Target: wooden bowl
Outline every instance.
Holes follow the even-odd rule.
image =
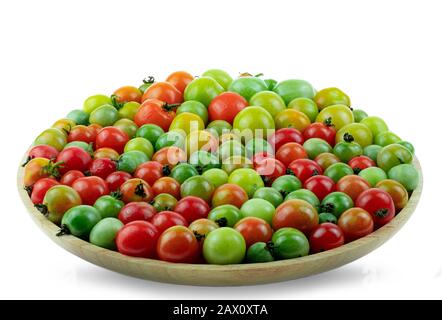
[[[398,231],[407,221],[417,206],[422,190],[422,173],[419,161],[415,158],[414,163],[420,174],[418,187],[413,192],[407,205],[391,222],[367,236],[335,249],[299,258],[265,263],[230,265],[180,264],[164,262],[157,260],[131,257],[106,249],[91,244],[74,236],[68,235],[56,237],[59,227],[48,220],[35,208],[23,187],[23,180],[24,171],[21,166],[18,171],[17,180],[18,190],[23,201],[32,218],[43,232],[47,234],[54,242],[75,255],[96,265],[131,276],[162,282],[191,285],[220,286],[253,285],[295,279],[315,274],[336,268],[353,261],[369,253],[384,243]]]

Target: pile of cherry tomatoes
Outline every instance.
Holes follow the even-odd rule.
[[[157,82],[150,76],[140,87],[126,86],[119,88],[111,95],[95,95],[86,99],[82,109],[74,110],[41,133],[35,140],[24,165],[24,186],[36,208],[51,221],[60,226],[59,236],[70,234],[88,241],[92,244],[131,256],[159,259],[167,262],[186,263],[234,264],[245,262],[263,262],[300,257],[335,248],[370,234],[390,221],[406,206],[410,194],[418,185],[420,175],[412,163],[414,147],[389,130],[387,124],[380,118],[351,107],[350,98],[340,89],[332,87],[316,91],[307,81],[291,79],[279,82],[243,73],[236,80],[223,70],[211,69],[196,77],[182,71],[172,73],[165,81]]]

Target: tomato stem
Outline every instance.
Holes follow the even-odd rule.
[[[165,165],[164,167],[163,165],[162,172],[164,176],[169,176],[171,172],[170,166],[169,165]]]
[[[381,218],[383,218],[387,216],[388,214],[388,210],[387,208],[384,208],[380,209],[375,212],[375,216]]]
[[[355,167],[353,170],[354,174],[358,175],[358,174],[363,170],[358,167]]]
[[[32,186],[24,186],[24,189],[27,193],[29,197],[31,196],[33,188]]]
[[[198,242],[201,242],[205,237],[205,235],[203,234],[197,233],[199,232],[194,231],[194,234]]]
[[[332,123],[332,119],[333,118],[329,117],[327,118],[322,122],[328,127],[332,127],[335,125]]]
[[[47,216],[49,212],[47,206],[44,204],[35,204],[34,207],[41,213],[46,216]]]
[[[114,94],[112,95],[111,96],[111,100],[112,104],[117,110],[121,109],[124,105],[124,102],[119,102],[118,100],[118,96]]]
[[[57,233],[56,235],[57,237],[70,234],[70,230],[68,228],[66,224],[63,224],[60,229]]]
[[[110,196],[116,199],[117,200],[121,200],[122,196],[122,193],[118,190],[116,191],[114,191],[110,193]]]
[[[349,142],[350,143],[354,141],[354,137],[349,133],[348,132],[344,133],[344,134],[343,138],[345,142]]]
[[[145,84],[152,84],[156,81],[155,80],[154,76],[148,76],[148,77],[143,79],[142,82]]]
[[[144,189],[144,185],[141,181],[135,188],[135,192],[134,190],[135,195],[139,196],[143,198],[146,197],[146,193]]]
[[[48,174],[46,175],[52,176],[56,178],[60,178],[61,174],[60,176],[59,168],[62,168],[64,163],[63,161],[55,162],[54,164],[53,160],[50,160],[49,163],[41,168],[43,174]]]
[[[23,162],[21,166],[24,167],[25,167],[27,163],[33,159],[35,157],[29,156],[28,156],[24,162]]]
[[[223,218],[220,218],[216,220],[215,219],[215,224],[216,222],[219,226],[220,227],[226,227],[228,222],[226,218],[225,217],[221,217]]]
[[[326,204],[321,204],[320,207],[321,212],[329,213],[333,213],[333,211],[335,207],[336,206],[332,203],[324,203]]]
[[[164,103],[163,108],[164,110],[169,111],[173,111],[178,107],[182,104],[181,103],[177,103],[173,104]]]

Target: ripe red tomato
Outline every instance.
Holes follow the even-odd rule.
[[[196,261],[200,254],[200,247],[198,241],[192,231],[183,226],[175,226],[166,230],[160,237],[157,244],[157,254],[160,260],[177,263],[191,263]]]
[[[275,179],[281,176],[286,174],[286,168],[284,164],[280,161],[276,159],[272,158],[267,158],[265,159],[264,159],[257,165],[255,167],[256,172],[262,177],[265,184],[267,185],[271,185]]]
[[[295,228],[307,235],[311,232],[311,230],[317,226],[319,221],[319,216],[316,210],[312,205],[307,202],[303,200],[296,199],[292,199],[284,202],[276,208],[276,210],[272,220],[272,224],[274,231],[286,227],[290,227]]]
[[[311,191],[317,196],[320,201],[327,195],[332,192],[335,191],[335,183],[330,177],[322,175],[316,175],[311,177],[304,182],[304,188]]]
[[[248,196],[245,190],[241,187],[235,184],[226,183],[222,185],[215,190],[213,194],[211,203],[213,207],[215,207],[226,204],[230,204],[235,206],[239,208],[248,200]]]
[[[324,140],[332,146],[336,145],[335,144],[336,129],[331,125],[328,125],[324,123],[320,122],[316,122],[311,124],[305,129],[303,133],[305,141],[311,138],[319,138]]]
[[[39,204],[43,203],[43,200],[46,193],[50,188],[56,185],[59,185],[59,182],[52,178],[42,178],[37,181],[32,187],[31,200],[33,204]]]
[[[159,237],[159,233],[156,227],[150,223],[145,221],[134,221],[127,224],[120,229],[116,237],[116,243],[118,251],[123,254],[130,256],[149,258],[152,258],[155,254],[157,241]]]
[[[169,228],[173,226],[179,225],[184,226],[188,226],[188,223],[186,219],[181,215],[175,212],[171,211],[163,211],[158,213],[151,218],[151,223],[159,230],[160,234],[162,233]]]
[[[257,242],[267,242],[271,240],[273,232],[269,224],[264,220],[260,218],[254,217],[245,217],[236,223],[234,227],[237,231],[241,233],[244,238],[246,242],[246,246],[248,247]]]
[[[84,177],[76,179],[72,184],[72,188],[77,191],[81,198],[83,204],[88,205],[93,205],[98,198],[104,195],[109,194],[109,190],[107,184],[102,178],[94,176],[90,176],[88,177]]]
[[[187,196],[178,201],[174,209],[174,211],[178,213],[183,216],[188,223],[190,223],[198,219],[203,218],[207,218],[210,211],[210,207],[203,199],[193,196]]]
[[[282,162],[285,166],[289,166],[294,160],[300,159],[304,159],[308,158],[307,152],[305,150],[301,145],[295,142],[290,142],[281,146],[276,153],[276,159],[277,159]]]
[[[274,155],[271,153],[267,151],[262,151],[264,152],[260,152],[253,155],[252,160],[253,165],[256,166],[263,160],[267,158],[274,158]]]
[[[359,176],[355,175],[350,175],[342,177],[337,183],[336,186],[336,190],[345,193],[351,197],[353,201],[357,201],[356,200],[361,193],[366,190],[370,189],[370,185],[366,180]]]
[[[304,139],[301,132],[298,130],[294,128],[283,128],[276,130],[273,134],[268,137],[268,142],[273,146],[276,151],[282,146],[290,142],[295,142],[301,145],[304,143]]]
[[[116,127],[106,127],[101,129],[97,135],[95,142],[96,149],[105,148],[110,148],[114,150],[120,154],[124,152],[124,148],[126,144],[130,138],[125,132],[120,129]]]
[[[180,148],[173,146],[169,146],[171,147],[166,147],[161,149],[154,154],[152,158],[153,162],[154,161],[160,162],[159,163],[164,166],[168,166],[171,169],[179,163],[182,162],[186,162],[187,160],[187,156],[185,151]]]
[[[289,164],[288,169],[288,171],[292,173],[297,177],[299,178],[302,183],[303,183],[309,178],[315,175],[322,175],[323,171],[321,167],[315,162],[313,160],[307,159],[297,159]]]
[[[166,78],[166,82],[170,83],[177,89],[182,93],[184,93],[184,91],[187,86],[194,78],[192,75],[187,72],[183,71],[176,71],[171,74]]]
[[[52,146],[46,145],[38,145],[31,148],[27,156],[31,159],[35,158],[56,159],[59,153],[59,151]]]
[[[352,168],[355,173],[356,174],[357,174],[364,169],[367,169],[365,168],[376,166],[376,163],[370,158],[366,156],[359,156],[352,158],[348,163],[348,165]]]
[[[170,125],[174,118],[176,113],[172,110],[173,108],[169,106],[164,102],[160,100],[156,99],[149,99],[145,100],[138,110],[134,117],[134,121],[139,127],[145,124],[154,124],[160,126],[164,131],[168,131]]]
[[[143,105],[146,100],[151,99],[156,99],[164,103],[171,104],[180,104],[183,100],[183,96],[181,92],[172,84],[168,82],[158,82],[153,84],[147,88],[142,97]]]
[[[219,95],[212,100],[208,108],[209,118],[210,121],[219,120],[223,120],[228,122],[232,124],[235,117],[238,113],[248,105],[247,100],[237,93],[231,92],[224,92]]]
[[[98,176],[104,179],[105,179],[112,173],[116,171],[116,162],[110,159],[106,158],[100,158],[102,159],[97,159],[93,160],[89,168],[90,174],[96,176]]]
[[[345,241],[347,243],[365,236],[373,232],[374,227],[374,223],[372,218],[370,214],[362,208],[355,207],[349,209],[342,213],[339,218],[338,223],[339,227],[343,230]]]
[[[150,185],[152,185],[160,178],[165,174],[167,175],[170,171],[169,167],[165,167],[160,163],[156,161],[148,161],[138,166],[134,174],[134,177],[142,179],[148,183]]]
[[[143,201],[148,202],[152,200],[154,196],[153,190],[144,180],[135,178],[125,181],[120,187],[120,191],[122,196],[121,199],[124,203],[134,202],[138,202]]]
[[[310,250],[312,253],[316,253],[336,248],[344,244],[344,234],[341,228],[335,224],[326,222],[319,225],[312,231],[309,238],[310,246]]]
[[[161,194],[162,193],[166,193],[172,195],[174,198],[179,199],[180,197],[180,186],[179,182],[174,179],[170,177],[162,177],[156,181],[152,186],[153,191],[155,195]]]
[[[115,97],[118,102],[123,103],[133,101],[140,103],[142,95],[141,91],[137,88],[132,86],[123,86],[114,91],[114,93]]]
[[[82,171],[76,170],[71,170],[67,172],[61,177],[60,182],[61,184],[69,186],[72,186],[73,182],[80,178],[84,177],[85,176]]]
[[[94,142],[98,133],[103,127],[101,125],[94,123],[93,124],[89,124],[88,127],[91,130],[93,134],[93,140]]]
[[[367,211],[372,217],[374,222],[375,228],[381,227],[393,219],[395,215],[395,209],[393,200],[391,196],[385,191],[381,189],[377,188],[371,188],[361,193],[358,197],[356,201],[355,205]]]
[[[130,202],[123,207],[120,211],[118,215],[118,219],[122,221],[124,225],[130,222],[141,220],[146,221],[150,221],[157,212],[155,208],[151,205],[145,202]]]
[[[132,177],[129,173],[121,171],[115,171],[107,176],[106,181],[111,192],[116,191],[118,190],[123,183],[132,178]]]
[[[68,142],[77,141],[82,141],[86,143],[94,143],[96,138],[96,134],[94,130],[93,130],[89,127],[82,125],[77,125],[72,128],[69,133],[67,140]]]
[[[71,170],[78,170],[84,172],[88,170],[91,163],[92,163],[92,159],[88,152],[81,148],[72,146],[62,150],[57,157],[56,163],[60,161],[61,165],[59,170],[61,174],[63,174]]]

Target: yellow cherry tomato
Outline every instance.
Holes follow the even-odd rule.
[[[318,115],[315,122],[323,122],[327,119],[330,118],[331,123],[334,125],[335,129],[339,131],[343,127],[346,125],[354,122],[354,118],[353,114],[351,110],[348,106],[340,104],[342,105],[335,105],[329,106],[323,109]]]
[[[173,120],[170,126],[169,131],[171,130],[178,131],[183,131],[187,136],[190,132],[194,131],[203,130],[204,128],[204,123],[200,116],[196,115],[197,114],[187,112],[183,112],[183,113],[178,114]]]
[[[337,132],[336,137],[336,143],[344,141],[344,137],[345,133],[351,134],[354,138],[354,142],[358,143],[362,147],[364,147],[372,144],[373,140],[373,136],[371,131],[366,125],[359,123],[352,123],[344,126]]]
[[[277,114],[275,118],[276,129],[287,128],[294,128],[302,132],[311,124],[311,122],[307,115],[297,110],[293,109],[285,109]]]

